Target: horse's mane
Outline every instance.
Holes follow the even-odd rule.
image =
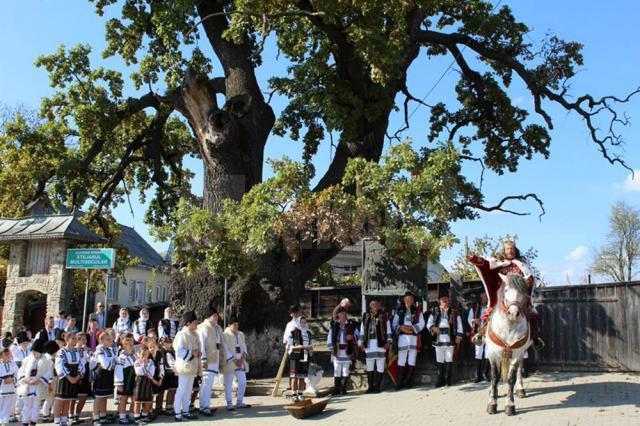
[[[504,295],[504,291],[508,284],[516,288],[517,291],[526,295],[528,294],[528,286],[526,280],[521,276],[517,274],[509,274],[505,276],[507,282],[499,288],[497,296],[498,296],[498,303],[502,303]]]

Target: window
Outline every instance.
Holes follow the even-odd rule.
[[[160,299],[160,288],[159,286],[155,286],[155,300],[157,303]]]
[[[166,301],[167,299],[167,289],[166,287],[162,287],[162,296],[161,301]]]
[[[107,278],[107,296],[108,300],[117,300],[118,296],[119,278],[116,276],[111,276]]]
[[[130,280],[129,285],[129,302],[134,302],[136,299],[136,281],[134,280]]]
[[[146,299],[146,282],[144,281],[137,281],[136,284],[135,296],[135,300],[136,304],[141,305],[145,303]]]

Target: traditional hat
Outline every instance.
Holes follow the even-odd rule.
[[[232,314],[229,319],[229,320],[228,324],[239,323],[239,318],[236,314]]]
[[[65,333],[63,329],[56,329],[55,334],[55,340],[65,341]]]
[[[12,344],[12,339],[10,338],[3,338],[1,344],[3,349],[5,348],[9,348]]]
[[[208,318],[215,314],[219,314],[218,313],[217,309],[213,306],[208,306],[205,310],[205,318]]]
[[[302,309],[301,308],[299,304],[292,304],[289,308],[289,313],[293,313],[298,312]]]
[[[194,321],[197,321],[197,317],[194,311],[188,311],[184,313],[182,317],[183,322],[185,325]]]
[[[37,339],[33,342],[31,349],[31,350],[39,353],[43,353],[44,351],[45,342],[43,340]]]
[[[408,290],[405,292],[403,297],[405,297],[409,296],[414,297],[415,300],[415,296],[412,291]]]
[[[54,341],[47,341],[44,345],[44,352],[51,355],[55,354],[59,349],[59,348],[58,344]]]
[[[23,331],[23,332],[18,333],[17,338],[17,343],[19,344],[27,342],[29,342],[29,339],[26,332]]]

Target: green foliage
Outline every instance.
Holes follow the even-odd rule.
[[[399,263],[424,266],[428,260],[437,261],[440,250],[453,243],[454,239],[445,224],[450,221],[474,215],[469,209],[454,207],[454,200],[472,196],[479,197],[477,190],[460,175],[459,158],[450,146],[418,153],[411,149],[408,141],[392,148],[379,164],[356,159],[350,161],[342,183],[314,193],[308,189],[310,175],[306,166],[287,159],[273,162],[274,176],[251,189],[240,202],[227,201],[222,213],[212,214],[185,201],[181,202],[175,228],[158,228],[157,236],[175,235],[177,261],[184,264],[187,272],[196,270],[203,264],[213,273],[241,276],[254,272],[255,261],[259,256],[276,251],[284,252],[295,262],[301,259],[305,249],[325,246],[344,247],[369,234],[384,243],[390,257]],[[318,275],[318,279],[328,279],[327,273]],[[348,189],[356,186],[355,194]]]

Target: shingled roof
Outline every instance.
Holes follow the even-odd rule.
[[[66,214],[62,215],[32,216],[12,219],[6,218],[0,218],[0,242],[4,242],[24,240],[51,239],[66,239],[84,242],[101,242],[105,241],[104,239],[93,232],[80,222],[74,214]]]
[[[121,232],[116,242],[117,245],[128,249],[128,254],[133,258],[138,258],[143,266],[152,267],[161,267],[165,265],[165,262],[153,247],[132,228],[124,225],[119,224]]]

